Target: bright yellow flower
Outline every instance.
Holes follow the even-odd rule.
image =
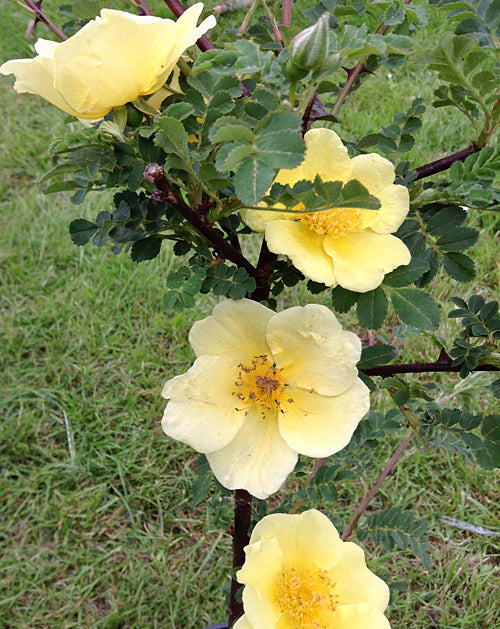
[[[16,76],[15,91],[37,94],[67,113],[83,119],[97,119],[103,117],[113,108],[135,100],[140,96],[153,94],[161,88],[174,68],[182,53],[209,29],[215,27],[215,17],[209,16],[197,28],[196,24],[203,8],[200,2],[190,8],[176,21],[149,16],[138,16],[111,9],[101,9],[101,16],[91,21],[69,39],[61,43],[40,39],[34,44],[38,56],[33,59],[10,60],[0,67],[0,74]]]
[[[379,199],[381,206],[377,211],[349,208],[337,208],[310,214],[298,214],[253,210],[243,210],[242,219],[255,231],[263,231],[269,248],[274,253],[287,255],[297,269],[312,280],[333,287],[337,285],[356,292],[366,292],[374,289],[380,285],[385,275],[399,266],[409,264],[411,257],[409,251],[402,241],[391,234],[402,224],[409,210],[409,196],[406,187],[394,184],[395,173],[392,163],[377,154],[359,155],[350,160],[347,150],[336,133],[328,129],[312,129],[305,134],[306,152],[304,161],[297,168],[280,170],[275,182],[292,186],[302,179],[313,181],[318,174],[325,181],[343,181],[357,180],[373,195]]]
[[[390,624],[384,615],[389,599],[389,589],[385,582],[370,571],[366,566],[363,549],[351,542],[343,542],[333,524],[319,511],[312,509],[299,515],[275,514],[263,518],[255,527],[248,545],[245,549],[246,558],[243,567],[237,574],[238,581],[244,584],[243,601],[245,614],[235,625],[235,629],[390,629]]]
[[[162,422],[164,433],[205,454],[215,475],[222,485],[230,489],[245,489],[258,498],[263,499],[278,490],[295,466],[299,453],[313,457],[328,457],[346,446],[359,422],[369,409],[369,390],[357,376],[356,364],[360,357],[361,346],[356,334],[344,331],[331,311],[324,306],[311,304],[304,307],[294,307],[277,313],[256,302],[245,299],[238,301],[225,300],[216,306],[211,316],[194,324],[190,332],[189,340],[198,358],[189,371],[168,381],[161,394],[168,400]]]

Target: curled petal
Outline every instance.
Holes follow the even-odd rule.
[[[347,181],[351,178],[351,162],[346,148],[337,134],[330,130],[321,128],[309,130],[304,137],[306,148],[305,158],[301,165],[293,169],[281,169],[276,178],[276,182],[293,186],[298,181],[302,179],[313,181],[318,174],[324,181]]]
[[[382,612],[386,609],[389,601],[389,589],[386,583],[366,567],[364,551],[356,544],[351,542],[343,542],[339,550],[336,564],[329,571],[329,575],[336,584],[335,589],[342,605],[354,605],[360,603],[372,606]]]
[[[370,224],[371,230],[377,233],[384,234],[388,234],[396,231],[404,221],[407,215],[409,206],[409,194],[408,189],[400,185],[391,185],[378,193],[378,198],[381,204],[380,208],[376,213],[376,217]]]
[[[378,198],[379,193],[388,186],[394,183],[395,175],[394,165],[389,160],[375,153],[359,155],[351,160],[352,171],[351,178],[360,181],[365,188],[373,195]]]

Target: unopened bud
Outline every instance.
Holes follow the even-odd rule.
[[[329,16],[325,12],[314,25],[305,29],[296,35],[290,43],[289,50],[289,60],[286,67],[287,73],[293,78],[292,74],[295,72],[298,81],[300,71],[304,77],[309,71],[318,69],[324,64],[328,57],[329,53]]]
[[[155,183],[164,177],[164,170],[163,166],[155,163],[151,163],[146,166],[145,170],[143,175],[146,180],[151,183]]]

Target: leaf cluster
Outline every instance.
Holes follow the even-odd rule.
[[[370,514],[359,528],[357,532],[358,537],[362,540],[369,538],[376,544],[381,544],[385,550],[390,551],[395,548],[404,549],[410,547],[413,552],[421,561],[424,566],[428,567],[431,563],[429,554],[430,550],[429,542],[426,533],[429,524],[425,518],[417,519],[413,512],[396,507]]]
[[[412,260],[419,260],[428,265],[427,270],[417,279],[417,284],[420,288],[427,285],[435,277],[441,265],[454,280],[461,282],[471,281],[475,276],[475,266],[473,260],[463,252],[475,245],[479,235],[478,231],[473,228],[463,225],[467,217],[467,211],[458,204],[435,202],[424,204],[415,208],[396,234],[403,240],[410,250],[412,255]]]
[[[464,378],[479,364],[495,364],[499,366],[499,354],[494,355],[494,351],[498,352],[498,347],[500,339],[500,326],[499,305],[497,301],[486,302],[481,295],[472,295],[466,303],[462,298],[453,297],[452,301],[457,307],[448,314],[448,318],[459,318],[463,327],[459,337],[455,341],[450,353],[454,360],[453,364],[461,366],[460,375]]]
[[[209,250],[198,248],[191,257],[187,259],[187,263],[168,275],[166,282],[167,291],[164,297],[164,304],[166,308],[178,307],[189,308],[194,305],[196,296],[200,293],[205,294],[211,292],[216,296],[231,298],[235,300],[243,298],[254,290],[256,286],[255,280],[243,269],[225,262],[212,256]]]
[[[483,468],[489,470],[500,467],[500,417],[497,413],[484,416],[465,413],[461,410],[444,408],[434,403],[429,403],[423,409],[419,433],[427,448],[438,449],[442,448],[473,459]]]

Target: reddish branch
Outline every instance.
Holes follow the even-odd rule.
[[[293,0],[283,0],[282,7],[282,26],[290,26],[291,24]]]
[[[448,169],[454,163],[458,161],[464,161],[469,156],[479,151],[483,148],[475,143],[473,143],[464,149],[422,166],[415,169],[417,173],[417,180],[430,176]]]
[[[389,365],[381,365],[366,369],[361,369],[362,373],[368,376],[380,376],[383,378],[390,377],[397,374],[410,373],[445,372],[459,372],[461,369],[461,365],[454,365],[451,357],[442,349],[436,362],[426,363],[416,363]],[[480,365],[470,371],[499,371],[498,367],[491,365]]]
[[[42,0],[35,1],[33,0],[25,0],[25,2],[29,8],[32,13],[36,15],[35,26],[37,22],[43,22],[53,32],[62,40],[66,40],[67,36],[45,15],[41,9]]]
[[[232,530],[233,542],[233,571],[243,565],[245,560],[244,548],[249,542],[249,532],[251,521],[252,501],[252,497],[246,490],[241,489],[234,491],[234,522]],[[244,612],[242,603],[236,600],[237,591],[242,587],[238,582],[233,574],[231,586],[230,599],[228,610],[229,628],[233,626],[234,623]]]
[[[257,279],[258,274],[256,269],[242,254],[239,250],[231,245],[220,233],[215,230],[204,215],[194,211],[177,195],[168,182],[164,175],[164,171],[163,167],[157,164],[149,164],[144,171],[144,176],[147,181],[155,184],[156,188],[161,194],[160,199],[165,200],[173,207],[209,241],[214,250],[221,258],[229,260],[241,268],[245,269],[249,275]]]
[[[401,455],[415,434],[416,433],[412,431],[402,442],[381,473],[374,486],[365,496],[351,519],[342,536],[342,540],[346,541],[349,537],[357,522],[376,493],[387,477],[392,471]]]

